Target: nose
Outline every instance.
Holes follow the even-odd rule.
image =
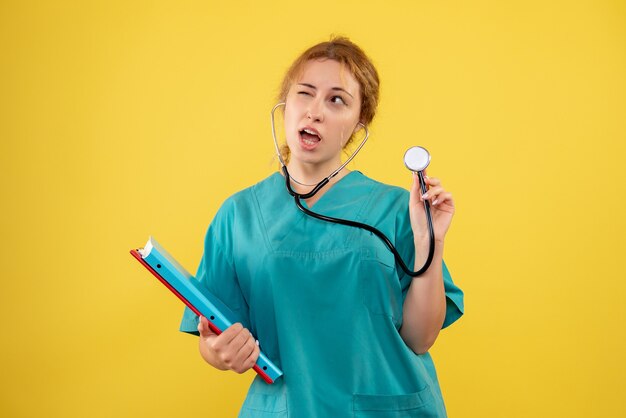
[[[307,111],[307,118],[315,122],[322,122],[324,118],[323,105],[320,100],[311,100],[309,104]]]

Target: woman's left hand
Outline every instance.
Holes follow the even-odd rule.
[[[426,200],[430,202],[431,213],[435,238],[435,242],[443,242],[450,225],[455,209],[454,203],[451,193],[444,190],[439,179],[427,177],[424,171],[425,182],[427,187],[427,193],[423,198],[419,183],[419,178],[417,174],[413,173],[413,184],[410,191],[410,199],[409,203],[410,219],[415,241],[418,242],[428,239],[429,235],[427,221],[423,201]]]

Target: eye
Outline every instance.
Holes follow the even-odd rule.
[[[337,95],[338,96],[334,96],[331,98],[331,102],[337,104],[343,104],[345,105],[346,103],[342,97]]]
[[[307,91],[299,91],[298,94],[301,95],[312,96],[310,95],[312,94]]]

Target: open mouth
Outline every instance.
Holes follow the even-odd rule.
[[[318,132],[312,129],[308,128],[305,128],[299,131],[301,140],[304,144],[309,146],[313,146],[320,142],[321,141],[321,137],[320,137]]]

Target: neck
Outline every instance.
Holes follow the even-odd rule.
[[[303,193],[307,192],[342,165],[341,161],[333,161],[326,164],[309,164],[293,160],[286,165],[292,180],[292,187],[299,193]],[[344,176],[350,172],[347,168],[343,168],[336,176],[331,179],[328,185],[323,188],[327,188],[333,184]],[[297,182],[314,186],[304,186],[295,182],[293,179],[297,180]]]

